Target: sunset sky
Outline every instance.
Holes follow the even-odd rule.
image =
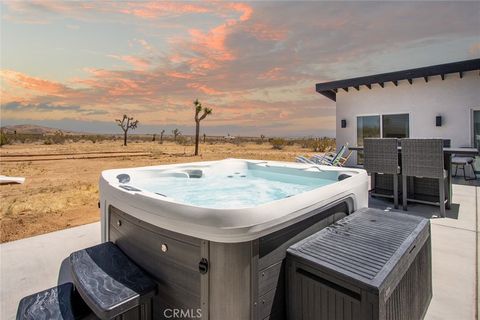
[[[20,1],[3,1],[1,5],[1,125],[32,123],[79,131],[109,133],[118,132],[113,120],[125,113],[139,120],[138,133],[152,133],[177,127],[187,134],[193,133],[193,101],[196,97],[206,106],[213,108],[213,115],[202,122],[203,131],[210,134],[297,136],[301,135],[334,136],[335,103],[315,92],[315,83],[319,82],[476,58],[480,57],[480,2],[287,2],[136,2],[90,1],[86,2]]]

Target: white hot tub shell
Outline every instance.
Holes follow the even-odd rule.
[[[232,159],[227,160],[110,170],[104,171],[100,178],[100,198],[102,241],[113,241],[139,265],[155,277],[159,285],[159,294],[154,305],[153,318],[168,318],[169,310],[178,309],[184,311],[185,318],[224,319],[284,319],[284,260],[286,250],[289,246],[368,204],[368,177],[365,170],[272,161]],[[162,179],[198,179],[198,183],[208,183],[208,175],[235,171],[253,172],[269,179],[287,181],[324,179],[330,182],[306,191],[253,205],[225,206],[196,205],[177,198],[175,194],[157,193],[145,186]],[[225,178],[226,185],[231,181]]]

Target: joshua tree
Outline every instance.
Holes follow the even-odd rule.
[[[172,130],[172,134],[174,135],[174,140],[176,143],[177,138],[181,133],[179,129],[175,128],[177,129]]]
[[[162,129],[161,133],[160,134],[160,144],[163,144],[163,136],[165,132],[166,131]]]
[[[207,117],[207,115],[211,114],[212,112],[212,108],[202,107],[201,103],[200,103],[197,98],[194,102],[195,110],[196,133],[195,146],[195,155],[198,155],[199,136],[200,128],[200,122]],[[199,116],[202,111],[203,111],[203,115]]]
[[[262,144],[264,141],[265,137],[266,136],[262,134],[260,136]]]
[[[116,124],[121,127],[124,133],[124,146],[127,146],[127,136],[129,129],[133,129],[132,130],[136,129],[139,121],[134,119],[133,117],[128,117],[128,116],[124,114],[122,120],[118,119],[114,120],[118,123]]]

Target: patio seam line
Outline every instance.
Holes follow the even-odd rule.
[[[459,227],[448,226],[441,224],[431,223],[432,225],[448,228],[464,231],[472,232],[474,233],[478,233],[477,229],[475,230],[468,229]]]

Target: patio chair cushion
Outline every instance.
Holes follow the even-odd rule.
[[[91,311],[78,294],[72,289],[74,288],[72,283],[66,283],[22,298],[19,304],[16,317],[17,320],[47,320],[51,319],[66,320],[86,319],[87,316],[91,320],[93,315]]]
[[[116,245],[111,242],[107,242],[102,244],[72,253],[70,256],[70,261],[72,269],[72,276],[76,287],[82,297],[90,308],[102,319],[111,319],[135,307],[137,307],[156,293],[156,283],[142,270],[129,259]]]

